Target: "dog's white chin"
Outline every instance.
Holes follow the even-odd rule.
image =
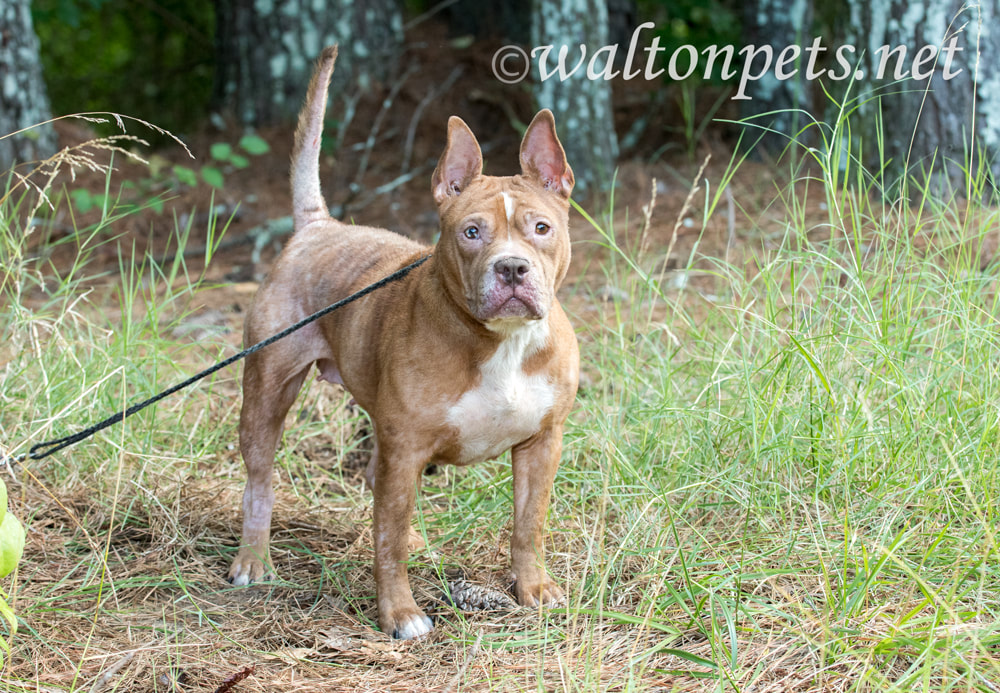
[[[544,320],[544,316],[533,316],[510,316],[494,317],[483,321],[483,323],[489,330],[505,337],[517,332],[530,325],[536,325]]]

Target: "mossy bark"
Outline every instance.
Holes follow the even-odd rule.
[[[618,149],[611,103],[612,97],[610,81],[589,76],[584,66],[564,80],[555,75],[536,81],[534,91],[539,107],[550,108],[554,113],[561,140],[576,178],[578,191],[590,193],[607,190],[613,178]],[[568,63],[571,68],[580,58],[580,46],[585,46],[587,61],[597,51],[608,44],[608,14],[605,0],[568,0],[558,3],[535,0],[532,11],[532,46],[553,46],[550,57],[556,56],[561,46],[568,46]]]
[[[401,49],[403,35],[401,7],[395,0],[377,0],[361,3],[342,0],[218,0],[216,4],[217,18],[215,103],[221,109],[234,114],[240,122],[258,125],[294,118],[299,108],[316,59],[327,44],[339,43],[339,55],[331,86],[332,95],[347,89],[365,88],[392,75]]]
[[[4,137],[19,130],[44,122],[51,117],[49,102],[39,59],[39,43],[32,24],[29,0],[4,0],[0,5],[0,138],[0,171],[6,171],[16,162],[27,162],[45,158],[54,153],[57,145],[54,131],[51,126],[35,127],[22,134]]]
[[[781,80],[777,70],[771,70],[747,89],[748,100],[741,100],[741,113],[756,127],[748,132],[753,142],[760,138],[759,146],[771,156],[778,157],[793,141],[808,145],[798,134],[807,121],[802,111],[810,111],[813,103],[812,83],[807,79],[807,56],[802,51],[788,67],[786,74],[795,71],[793,76]],[[754,0],[744,5],[743,41],[745,46],[771,46],[776,55],[789,46],[797,46],[802,50],[812,42],[813,7],[811,0]]]
[[[855,93],[861,101],[857,123],[853,127],[855,150],[862,144],[868,170],[876,171],[885,163],[883,183],[887,191],[896,191],[906,175],[920,182],[913,192],[921,190],[929,179],[931,191],[944,195],[968,193],[965,170],[988,172],[978,180],[987,180],[990,190],[1000,178],[1000,52],[1000,0],[982,0],[974,6],[961,0],[849,0],[850,14],[845,36],[857,48],[859,76]],[[938,54],[931,59],[929,46]]]

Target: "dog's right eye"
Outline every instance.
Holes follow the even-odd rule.
[[[474,240],[479,238],[479,230],[476,226],[471,226],[464,230],[464,234],[469,240]]]

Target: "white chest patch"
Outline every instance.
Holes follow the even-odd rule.
[[[491,358],[480,367],[481,379],[476,387],[465,392],[458,401],[447,410],[447,422],[457,430],[461,450],[458,464],[469,464],[497,457],[511,447],[538,432],[542,418],[550,411],[554,401],[554,388],[543,374],[528,376],[523,373],[523,362],[544,344],[548,336],[547,320],[529,323],[508,335]]]

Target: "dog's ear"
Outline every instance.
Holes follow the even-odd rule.
[[[575,182],[574,175],[566,160],[565,152],[556,134],[554,118],[550,110],[544,108],[534,118],[525,133],[520,150],[520,161],[523,175],[533,179],[546,189],[557,193],[565,198],[569,198]]]
[[[456,116],[451,116],[448,123],[447,144],[432,177],[432,190],[434,198],[439,205],[450,196],[456,196],[464,190],[470,182],[481,175],[483,164],[481,149],[473,133],[463,120]]]

